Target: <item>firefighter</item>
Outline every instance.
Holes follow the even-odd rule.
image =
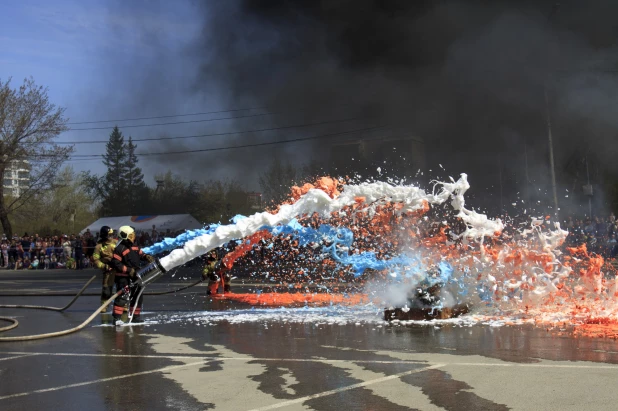
[[[208,286],[207,295],[213,295],[218,293],[218,289],[222,280],[224,284],[223,292],[231,292],[231,276],[230,271],[226,268],[222,262],[222,254],[215,249],[210,252],[207,257],[205,266],[203,270],[202,277],[204,280],[209,279]]]
[[[119,228],[119,237],[120,241],[115,248],[111,265],[115,271],[115,284],[117,290],[127,289],[127,287],[131,287],[129,292],[121,294],[114,302],[113,318],[116,325],[122,325],[121,317],[128,301],[129,303],[129,312],[134,313],[132,322],[137,323],[142,322],[141,315],[141,310],[143,301],[143,297],[140,292],[141,286],[139,282],[133,284],[133,280],[137,280],[136,275],[142,261],[146,261],[150,263],[154,261],[154,257],[144,253],[138,246],[134,245],[136,236],[133,226],[123,226]]]
[[[111,297],[114,284],[114,270],[111,264],[116,243],[113,237],[113,229],[108,226],[103,226],[100,231],[100,237],[94,249],[93,256],[94,265],[103,272],[103,277],[101,299],[101,305]],[[106,306],[103,312],[107,312],[108,307]]]

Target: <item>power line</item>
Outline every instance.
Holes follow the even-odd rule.
[[[248,130],[240,131],[215,133],[185,136],[165,137],[132,139],[133,142],[146,141],[156,141],[165,140],[182,139],[229,135],[251,133],[256,132],[273,131],[286,129],[308,127],[313,126],[358,120],[359,117],[344,119],[330,120],[313,123],[306,123],[302,124],[269,128]],[[55,142],[55,144],[95,144],[108,143],[110,140],[102,140],[86,141],[80,140],[78,141],[67,141]]]
[[[98,123],[115,122],[134,121],[147,120],[168,118],[181,117],[196,116],[201,115],[216,114],[228,112],[249,111],[251,110],[266,109],[266,107],[254,107],[250,108],[234,109],[214,111],[193,113],[170,115],[165,115],[148,117],[128,118],[122,119],[102,120],[98,120],[75,122],[71,122],[65,123],[68,125],[97,124]]]
[[[69,122],[65,124],[69,125],[94,124],[100,123],[115,122],[134,121],[158,119],[166,118],[183,117],[203,115],[224,113],[229,112],[249,111],[256,110],[265,110],[275,108],[273,107],[268,107],[264,106],[262,107],[254,107],[235,109],[230,109],[213,111],[190,113],[175,114],[154,116],[146,117],[142,117],[118,119],[100,120],[96,120],[73,122]],[[345,107],[350,106],[350,104],[339,104],[334,107]]]
[[[232,146],[219,147],[202,149],[197,149],[177,151],[145,153],[136,153],[136,156],[145,157],[163,155],[189,154],[194,153],[219,151],[246,148],[298,142],[318,139],[340,135],[350,134],[360,132],[381,129],[386,127],[386,125],[382,125],[380,126],[368,127],[341,132],[324,134],[315,136],[304,137],[287,140],[279,140],[268,142],[256,143]],[[83,155],[75,155],[70,158],[70,160],[77,160],[102,158],[104,154],[85,154]],[[30,158],[45,158],[50,156],[40,155],[34,155]]]
[[[196,120],[182,121],[161,123],[157,123],[137,125],[123,125],[122,129],[131,128],[149,127],[156,126],[160,126],[173,125],[195,123],[209,122],[223,120],[235,119],[248,118],[280,114],[276,112],[272,112],[270,113],[265,113],[241,116],[223,117],[208,119]],[[109,130],[111,126],[106,126],[104,127],[97,127],[75,128],[71,128],[67,131],[74,131],[97,130]],[[38,130],[41,131],[54,131],[52,130]]]

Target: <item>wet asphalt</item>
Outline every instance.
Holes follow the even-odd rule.
[[[0,342],[0,410],[200,410],[209,409],[232,410],[508,410],[616,410],[618,391],[611,388],[618,375],[618,343],[613,340],[578,338],[539,328],[442,325],[388,325],[381,322],[378,310],[373,319],[364,311],[355,322],[353,309],[346,321],[333,322],[301,309],[261,311],[237,303],[213,301],[205,295],[205,287],[201,285],[177,294],[145,297],[146,325],[118,327],[110,325],[111,316],[105,313],[84,329],[68,336],[28,342]],[[0,272],[0,304],[33,304],[63,306],[70,296],[8,296],[29,293],[75,293],[95,271]],[[18,309],[0,309],[0,315],[18,319],[19,327],[0,336],[29,335],[71,328],[84,320],[98,307],[98,279],[66,313]],[[186,269],[149,287],[149,291],[173,290],[197,279],[195,270]],[[235,288],[246,292],[253,285]]]

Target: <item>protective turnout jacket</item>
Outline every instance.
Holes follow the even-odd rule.
[[[141,261],[148,261],[148,257],[140,248],[136,246],[130,241],[126,240],[122,240],[114,249],[113,258],[110,265],[114,268],[117,276],[128,276],[132,268],[136,271],[139,271]]]
[[[93,253],[93,258],[95,266],[99,269],[103,271],[108,271],[112,269],[111,262],[113,258],[115,243],[112,239],[108,239],[99,241],[96,246]]]
[[[217,260],[214,260],[207,262],[205,266],[204,265],[203,274],[204,278],[211,274],[215,274],[216,272],[220,270],[220,266],[221,266],[220,262]]]

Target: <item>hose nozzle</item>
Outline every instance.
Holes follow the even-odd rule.
[[[139,281],[140,285],[144,286],[154,281],[164,274],[166,271],[161,264],[158,258],[155,257],[155,260],[151,263],[137,272],[136,276]]]

